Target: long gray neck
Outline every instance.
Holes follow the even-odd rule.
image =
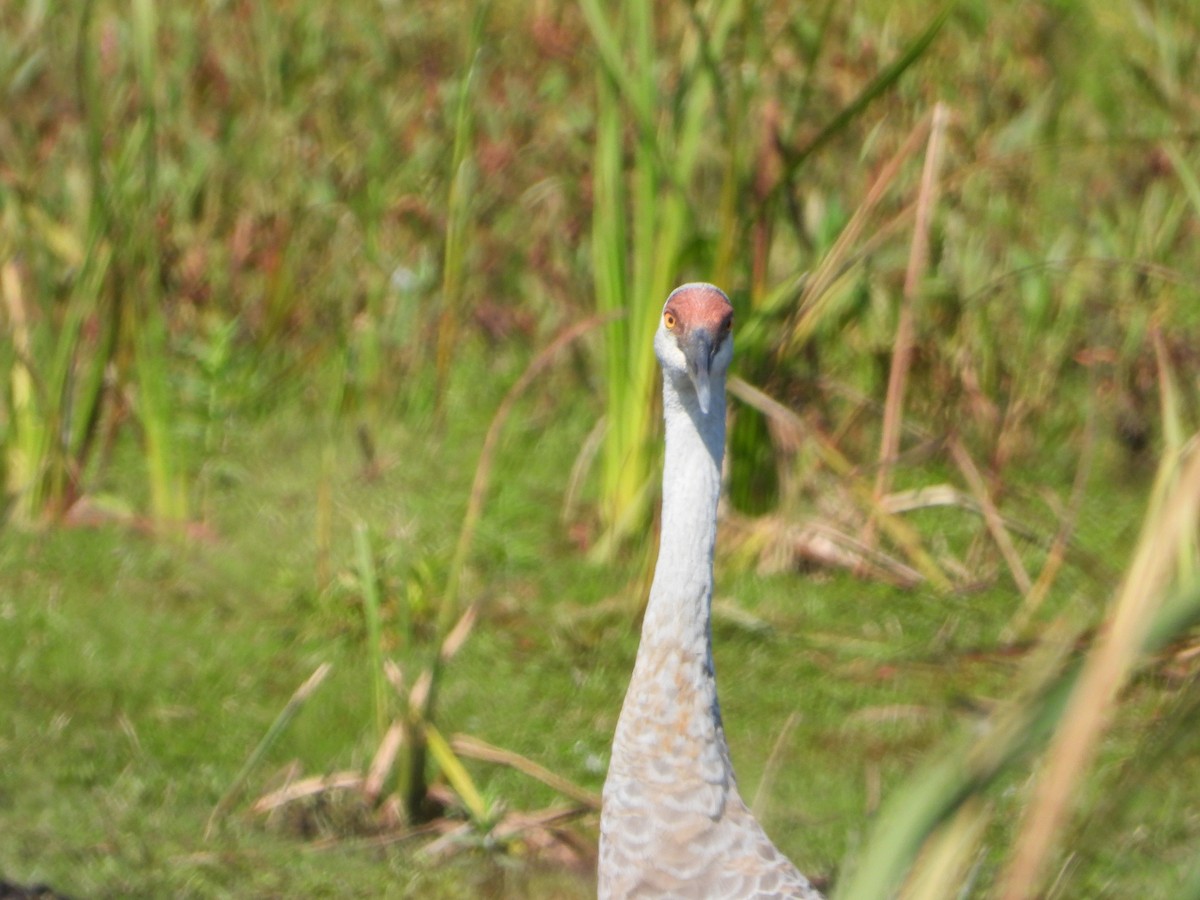
[[[723,374],[712,379],[710,408],[707,416],[700,411],[694,390],[686,377],[665,373],[663,391],[666,448],[664,469],[660,549],[643,626],[641,651],[670,642],[681,643],[684,652],[701,654],[711,661],[710,613],[713,581],[713,558],[721,469],[725,440],[725,387]]]

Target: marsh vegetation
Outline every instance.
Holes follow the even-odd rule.
[[[781,849],[840,896],[1082,897],[1200,897],[1200,760],[1196,556],[1200,380],[1200,9],[1186,0],[815,4],[467,3],[10,1],[0,7],[0,476],[0,877],[80,896],[587,896],[592,890],[596,794],[633,657],[654,542],[659,420],[651,337],[665,293],[683,280],[714,280],[731,293],[737,320],[728,474],[719,546],[715,644],[730,742],[747,797]]]

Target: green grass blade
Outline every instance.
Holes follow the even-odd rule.
[[[389,724],[388,703],[390,692],[384,670],[381,604],[379,593],[379,577],[367,527],[363,521],[355,522],[353,533],[359,585],[362,597],[364,618],[366,626],[368,655],[374,706],[374,737],[377,743],[381,739]]]
[[[134,356],[134,365],[138,388],[138,416],[144,431],[147,475],[150,484],[153,514],[159,521],[174,525],[182,524],[188,517],[188,501],[179,444],[174,433],[174,414],[176,401],[173,393],[165,324],[157,310],[152,308],[139,320],[127,319]]]
[[[430,723],[425,724],[425,734],[431,755],[438,766],[462,801],[474,821],[478,824],[486,823],[488,816],[488,804],[470,776],[465,767],[438,730]]]
[[[469,155],[473,141],[474,127],[472,104],[479,68],[483,35],[491,2],[480,2],[477,7],[468,42],[468,63],[460,85],[455,108],[454,140],[450,168],[450,188],[448,196],[443,260],[442,311],[438,327],[436,365],[439,405],[443,395],[461,322],[464,317],[462,294],[465,280],[466,249],[468,238],[470,199],[473,195],[474,167]]]
[[[266,756],[328,675],[332,667],[330,663],[322,663],[294,693],[253,750],[211,813],[205,828],[205,839],[209,838],[217,825],[237,801],[250,775]]]
[[[1166,143],[1162,146],[1173,167],[1197,216],[1200,216],[1200,178],[1176,145],[1172,143]]]
[[[882,71],[848,104],[839,111],[805,146],[795,153],[784,153],[784,172],[779,182],[780,186],[790,183],[801,166],[860,116],[870,104],[887,93],[913,64],[921,58],[940,32],[954,7],[953,1],[942,8],[921,33],[907,46],[902,54]]]

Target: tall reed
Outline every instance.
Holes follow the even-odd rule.
[[[466,272],[466,255],[470,221],[471,199],[475,186],[476,172],[471,154],[474,132],[473,100],[480,62],[481,47],[490,2],[484,0],[476,5],[474,20],[468,38],[466,67],[461,77],[454,113],[454,137],[450,163],[443,254],[441,311],[438,322],[436,348],[437,400],[441,403],[466,309],[463,291]]]
[[[714,80],[718,73],[704,64],[704,53],[720,58],[739,6],[727,0],[716,5],[707,21],[703,42],[692,35],[682,42],[678,84],[664,103],[659,50],[652,7],[636,2],[622,2],[612,16],[597,0],[584,0],[582,7],[602,66],[597,77],[597,113],[593,165],[592,259],[597,309],[613,317],[605,333],[606,425],[601,463],[601,516],[605,531],[593,550],[597,559],[609,556],[631,532],[645,524],[655,455],[650,439],[654,422],[654,360],[648,349],[657,325],[657,310],[681,274],[684,248],[698,236],[693,182],[704,151],[723,139],[711,126]]]
[[[75,52],[75,89],[84,120],[83,139],[90,204],[84,221],[57,220],[34,197],[1,197],[8,226],[0,253],[5,258],[3,289],[7,328],[16,352],[8,371],[10,418],[4,433],[8,494],[15,500],[14,517],[23,522],[62,515],[86,490],[85,480],[100,430],[123,388],[132,387],[133,407],[143,439],[152,516],[160,522],[179,522],[187,516],[188,502],[184,457],[176,433],[177,402],[173,389],[163,305],[163,236],[158,107],[162,75],[158,58],[159,28],[155,4],[138,0],[128,10],[128,57],[108,63],[123,68],[115,82],[102,85],[97,63],[96,3],[88,0],[80,7]],[[45,274],[23,269],[9,260],[17,255],[34,260],[49,258],[69,274],[66,302],[56,309]]]

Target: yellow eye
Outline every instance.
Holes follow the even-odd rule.
[[[670,312],[665,312],[663,318],[663,323],[668,330],[672,330],[676,324],[676,318],[674,314]]]

